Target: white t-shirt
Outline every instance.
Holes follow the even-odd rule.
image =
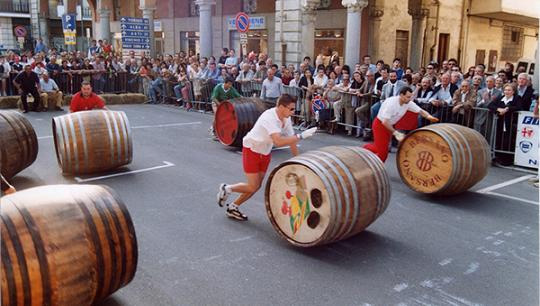
[[[267,110],[258,118],[258,119],[253,127],[243,139],[243,146],[250,149],[254,152],[264,155],[270,154],[273,146],[273,141],[270,135],[278,133],[286,137],[295,135],[290,117],[286,119],[284,123],[278,118],[276,106]]]
[[[383,121],[384,119],[389,120],[390,124],[393,125],[397,123],[405,114],[408,110],[415,113],[419,113],[421,110],[419,106],[415,102],[410,102],[406,104],[400,105],[399,100],[400,96],[392,96],[394,97],[387,98],[382,104],[377,116],[379,120]]]

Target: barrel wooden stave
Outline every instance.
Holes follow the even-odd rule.
[[[221,102],[216,113],[215,130],[217,136],[221,143],[228,146],[241,147],[243,138],[252,128],[259,117],[267,109],[274,106],[265,101],[258,98],[253,98],[241,97]],[[223,118],[227,119],[231,117],[235,118],[232,120],[223,120]],[[232,135],[229,139],[230,134]]]
[[[445,195],[459,194],[467,190],[484,178],[487,173],[491,159],[489,145],[482,135],[473,129],[455,124],[435,124],[418,129],[409,134],[400,145],[397,156],[398,171],[404,183],[410,188],[415,191],[428,194]],[[418,164],[421,152],[431,152],[434,160],[433,171],[419,168]],[[441,155],[436,155],[437,151],[444,152],[443,156],[448,154],[448,160],[438,159]],[[424,183],[420,184],[418,180],[414,182],[414,177],[419,177]],[[433,173],[438,173],[434,184]],[[431,181],[431,184],[425,184],[425,181]],[[426,141],[422,142],[418,141],[419,138]]]
[[[36,134],[30,122],[22,115],[14,111],[6,111],[2,110],[0,113],[0,150],[1,174],[7,179],[12,177],[32,164],[36,160],[38,152],[38,142]]]
[[[59,185],[34,188],[2,198],[1,230],[2,238],[2,305],[90,305],[105,298],[131,281],[135,273],[137,262],[137,245],[135,233],[131,219],[124,204],[117,198],[111,190],[98,186],[68,186]]]
[[[361,148],[351,147],[326,147],[321,149],[304,153],[283,163],[272,171],[267,182],[265,195],[266,211],[273,226],[279,235],[294,245],[305,247],[329,243],[347,238],[356,234],[365,229],[385,211],[390,197],[389,180],[383,165],[374,154]],[[317,212],[320,216],[320,225],[313,228],[309,225],[302,224],[297,232],[288,229],[283,211],[279,211],[279,206],[286,204],[285,198],[279,194],[290,190],[281,182],[291,175],[301,176],[298,180],[304,182],[306,188],[309,192],[310,213]],[[314,201],[313,192],[317,185],[324,189],[321,193],[322,203],[319,208]],[[296,197],[300,188],[296,188]]]
[[[131,130],[128,119],[124,112],[116,111],[83,111],[53,118],[53,134],[58,162],[64,174],[84,174],[101,172],[113,169],[131,163],[132,159],[132,147]]]

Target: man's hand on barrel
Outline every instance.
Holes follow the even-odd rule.
[[[426,119],[433,123],[435,123],[439,122],[439,119],[431,115],[429,115]]]
[[[299,139],[305,139],[313,136],[317,130],[317,127],[313,127],[299,134]]]
[[[400,142],[405,138],[405,134],[403,134],[403,133],[396,130],[393,133],[393,135],[396,139],[399,143]]]

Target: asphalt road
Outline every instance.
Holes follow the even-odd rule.
[[[229,220],[215,203],[217,186],[222,182],[232,183],[243,180],[240,153],[209,139],[207,131],[211,121],[211,115],[183,111],[173,107],[142,105],[121,105],[110,109],[126,111],[133,128],[134,162],[125,171],[164,166],[150,171],[96,180],[88,183],[104,184],[113,188],[125,202],[134,221],[139,245],[139,260],[137,274],[129,285],[115,293],[104,305],[448,305],[539,305],[538,224],[538,190],[525,180],[493,190],[497,195],[475,192],[528,174],[507,169],[491,168],[487,177],[470,191],[454,197],[435,198],[417,194],[406,187],[400,180],[395,164],[395,153],[391,154],[386,164],[391,183],[392,197],[387,211],[365,231],[347,240],[324,246],[307,249],[292,247],[275,233],[265,213],[263,193],[259,192],[243,208],[250,221],[242,223]],[[60,113],[28,113],[40,139],[38,159],[33,165],[15,177],[13,183],[20,189],[46,184],[77,183],[74,178],[62,176],[56,161],[51,128],[51,117]],[[302,142],[299,150],[304,151],[330,145],[358,145],[362,142],[350,137],[317,134],[314,138]],[[289,150],[278,150],[273,153],[272,167],[289,158]]]

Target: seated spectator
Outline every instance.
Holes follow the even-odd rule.
[[[452,112],[455,118],[454,122],[468,127],[473,129],[474,123],[474,111],[473,109],[476,105],[477,96],[477,92],[471,88],[470,83],[467,81],[462,82],[459,90],[456,90],[453,96],[453,103]]]
[[[459,88],[455,85],[450,83],[450,76],[447,72],[441,76],[441,84],[435,87],[432,96],[429,100],[432,106],[433,112],[432,111],[433,116],[437,118],[441,121],[446,122],[450,121],[448,108],[452,106],[453,102],[453,95]]]
[[[40,81],[40,97],[43,108],[44,111],[48,110],[50,103],[54,103],[56,111],[63,111],[62,107],[63,101],[63,95],[62,91],[60,91],[58,86],[54,80],[49,77],[48,73],[44,73]]]
[[[70,105],[70,111],[74,112],[97,109],[107,109],[104,102],[102,98],[92,92],[92,88],[91,83],[87,81],[83,81],[81,84],[81,90],[73,96]]]
[[[164,74],[168,77],[169,70],[165,69],[160,73],[153,73],[149,75],[150,79],[149,90],[150,102],[148,103],[153,104],[157,104],[161,102],[158,99],[158,95],[163,97],[163,92],[164,88],[163,83],[163,76]]]

